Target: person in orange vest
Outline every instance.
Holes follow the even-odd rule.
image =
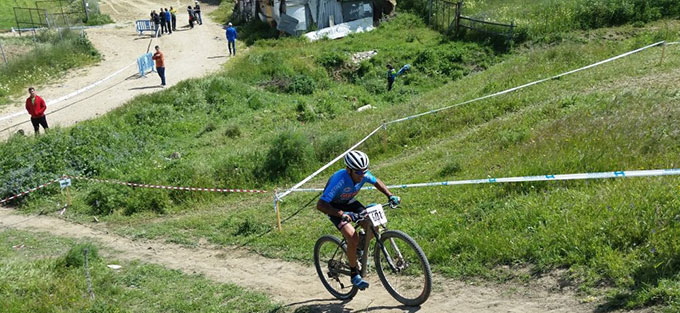
[[[31,122],[34,128],[35,134],[38,135],[39,131],[39,127],[41,124],[43,128],[47,133],[48,125],[45,114],[46,108],[46,103],[41,97],[36,94],[34,86],[28,89],[30,96],[26,100],[25,107],[31,117]]]
[[[155,48],[156,51],[152,57],[152,58],[155,62],[157,72],[161,79],[161,86],[165,88],[166,82],[165,75],[164,56],[160,49],[158,45],[156,45]]]

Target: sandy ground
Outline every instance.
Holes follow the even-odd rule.
[[[188,17],[185,8],[194,1],[103,0],[100,4],[101,10],[116,19],[116,24],[86,30],[88,37],[103,56],[103,61],[95,66],[71,71],[58,81],[42,86],[36,86],[36,92],[48,102],[47,119],[50,126],[69,126],[84,120],[94,118],[122,105],[137,95],[162,91],[160,87],[160,79],[156,73],[150,73],[139,79],[136,63],[136,58],[147,52],[150,43],[150,51],[157,44],[164,53],[166,61],[166,76],[168,87],[188,78],[200,77],[220,69],[222,64],[228,60],[223,26],[213,22],[206,15],[217,6],[206,4],[201,5],[204,23],[192,29],[188,28]],[[147,32],[140,36],[135,32],[134,20],[147,19],[151,10],[158,10],[162,7],[174,6],[178,11],[177,31],[159,38],[151,38],[151,33]],[[14,100],[14,104],[0,110],[0,138],[4,139],[21,129],[27,134],[33,134],[30,117],[23,108],[26,95]],[[76,96],[52,105],[49,102],[97,82],[124,68],[126,69],[104,82]],[[7,117],[24,112],[17,116]]]
[[[266,293],[287,306],[306,312],[457,312],[473,313],[478,312],[504,313],[509,312],[525,313],[552,312],[576,313],[581,312],[597,312],[597,304],[580,302],[570,288],[560,289],[559,281],[549,276],[537,279],[527,285],[509,284],[500,285],[488,284],[473,284],[450,280],[435,274],[433,292],[427,302],[420,307],[405,307],[391,297],[383,287],[375,273],[365,278],[372,284],[368,290],[360,292],[350,303],[336,300],[324,289],[313,267],[264,257],[235,248],[219,248],[206,245],[199,241],[197,249],[153,241],[135,241],[109,233],[101,223],[88,226],[72,223],[55,217],[18,215],[13,210],[0,208],[0,230],[9,228],[50,233],[58,236],[93,239],[103,245],[99,252],[120,260],[138,260],[157,264],[188,273],[199,273],[214,281],[230,283]]]

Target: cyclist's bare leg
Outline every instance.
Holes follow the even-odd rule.
[[[349,223],[348,223],[340,230],[343,235],[347,243],[347,254],[350,267],[357,268],[357,257],[356,252],[359,240],[359,239],[354,227]]]

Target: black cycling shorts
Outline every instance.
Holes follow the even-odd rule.
[[[345,204],[334,203],[330,203],[331,207],[337,210],[341,210],[345,212],[350,212],[359,213],[365,210],[365,208],[360,202],[355,200],[355,201]],[[331,221],[336,227],[340,231],[345,225],[349,223],[341,218],[336,216],[328,215],[328,216]]]

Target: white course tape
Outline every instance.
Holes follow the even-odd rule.
[[[341,154],[313,173],[289,189],[284,192],[280,194],[275,195],[276,199],[279,200],[291,193],[295,189],[299,187],[324,170],[330,166],[344,156],[345,154],[359,146],[362,143],[368,139],[379,130],[385,126],[381,125],[360,141]]]
[[[131,66],[137,64],[136,61],[124,67],[102,79],[91,84],[87,86],[63,96],[53,100],[46,101],[47,106],[51,106],[80,94],[108,80],[117,75]],[[29,114],[24,111],[17,112],[0,117],[0,121],[7,119],[13,118],[19,116]]]
[[[280,200],[292,192],[306,190],[308,189],[296,189],[308,181],[319,173],[327,168],[338,160],[348,152],[355,148],[365,141],[374,134],[381,128],[385,128],[389,124],[396,123],[412,119],[426,115],[449,109],[466,104],[501,95],[508,93],[534,85],[547,81],[555,79],[607,63],[653,47],[665,44],[665,41],[661,41],[656,43],[601,61],[573,70],[557,75],[525,84],[489,95],[470,100],[464,102],[441,108],[417,114],[385,123],[377,128],[362,140],[321,168],[291,188],[280,194],[275,195],[275,200]],[[318,191],[322,189],[309,189],[309,191]]]
[[[665,43],[665,41],[661,41],[617,56],[598,62],[573,70],[551,77],[539,80],[515,87],[489,95],[466,101],[460,103],[445,107],[429,111],[406,117],[388,122],[386,124],[396,123],[439,112],[445,110],[466,104],[490,98],[509,93],[521,89],[547,81],[555,79],[594,67],[616,60],[647,49],[653,47],[661,45]]]
[[[475,184],[504,183],[517,182],[552,181],[573,180],[596,179],[615,178],[638,177],[669,176],[667,175],[680,175],[680,169],[659,169],[655,170],[641,170],[625,171],[603,172],[568,174],[529,176],[512,177],[500,178],[493,178],[466,180],[420,183],[410,184],[392,185],[387,187],[391,189],[424,187]],[[299,189],[291,190],[294,192],[316,192],[323,191],[323,188],[309,188],[307,189]],[[375,187],[367,187],[361,189],[375,189]]]

